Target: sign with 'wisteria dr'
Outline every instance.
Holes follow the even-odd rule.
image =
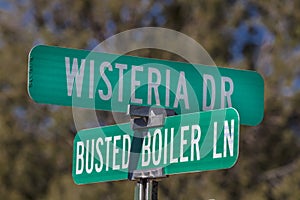
[[[233,69],[170,61],[104,53],[40,45],[33,48],[29,55],[28,91],[32,99],[39,103],[78,107],[119,112],[126,112],[129,104],[135,105],[150,106],[156,105],[175,110],[177,114],[181,114],[233,107],[239,112],[241,124],[250,125],[256,125],[260,123],[263,117],[264,107],[264,83],[262,78],[257,72]]]

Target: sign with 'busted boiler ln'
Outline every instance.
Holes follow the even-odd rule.
[[[33,48],[29,55],[28,91],[32,99],[39,103],[62,105],[120,112],[126,112],[128,104],[147,106],[156,105],[175,110],[179,114],[232,107],[237,109],[241,118],[241,124],[256,125],[262,121],[264,109],[264,83],[262,77],[257,73],[253,71],[239,70],[162,60],[87,51],[40,45]]]
[[[130,151],[134,134],[129,123],[90,129],[79,131],[74,139],[73,154],[73,168],[72,173],[75,183],[80,184],[121,180],[127,180],[131,162],[136,162],[134,164],[135,168],[130,170],[146,170],[158,168],[163,168],[163,175],[168,175],[229,168],[233,166],[237,160],[239,149],[239,116],[236,110],[232,108],[180,115],[167,117],[163,127],[149,129],[145,137],[142,141],[140,153]],[[129,159],[133,154],[138,154],[137,160]]]

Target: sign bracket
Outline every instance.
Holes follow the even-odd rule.
[[[137,170],[136,168],[138,163],[143,142],[144,138],[147,134],[149,128],[160,127],[164,126],[165,117],[169,116],[176,115],[175,111],[168,109],[152,107],[145,106],[141,106],[129,105],[128,113],[131,117],[131,127],[134,131],[134,135],[131,147],[130,157],[129,164],[129,169],[128,180],[138,180],[135,189],[135,200],[158,200],[158,182],[155,180],[167,177],[168,176],[164,175],[163,168],[158,168],[147,170]]]

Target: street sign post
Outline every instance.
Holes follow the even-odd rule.
[[[236,108],[240,115],[242,124],[249,125],[256,125],[260,123],[263,117],[264,107],[264,83],[262,77],[257,73],[253,71],[239,70],[194,64],[146,58],[95,52],[40,45],[33,48],[29,54],[28,91],[32,99],[39,103],[53,104],[119,112],[126,112],[128,104],[134,105],[149,106],[157,105],[174,110],[177,114],[181,114],[232,107]]]
[[[237,160],[239,149],[239,116],[236,110],[232,108],[186,114],[178,116],[166,117],[164,126],[149,129],[143,141],[135,171],[145,171],[153,169],[162,168],[163,174],[168,175],[229,168],[233,166]],[[80,184],[121,180],[127,180],[128,177],[132,144],[133,132],[129,123],[84,130],[78,132],[74,140],[73,157],[73,166],[72,173],[75,183]]]

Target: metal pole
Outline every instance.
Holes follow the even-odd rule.
[[[134,200],[158,200],[158,182],[152,179],[144,178],[142,178],[137,181],[135,189],[135,195]]]
[[[141,179],[137,181],[135,189],[135,193],[134,200],[146,200],[146,181],[145,179]]]
[[[147,179],[146,194],[146,200],[158,200],[158,182],[152,179]]]
[[[152,198],[151,199],[152,195],[152,180],[148,179],[146,179],[146,192],[145,190],[146,194],[146,197],[145,195],[146,199],[144,200],[151,200]]]

